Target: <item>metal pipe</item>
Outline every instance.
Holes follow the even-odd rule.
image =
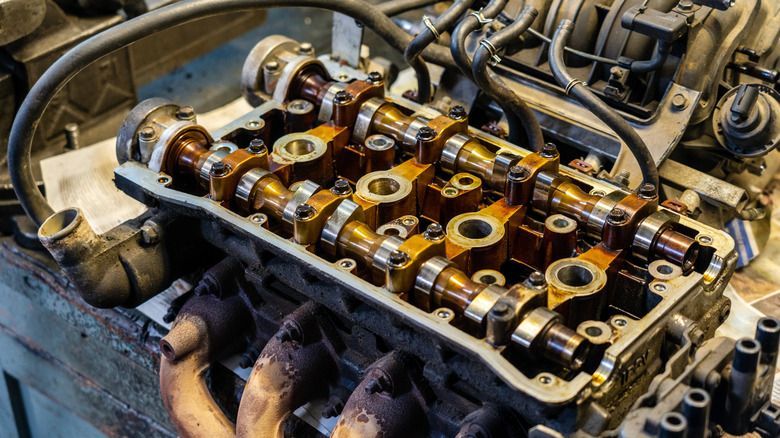
[[[315,397],[327,395],[329,385],[336,382],[338,376],[336,346],[332,339],[338,339],[332,334],[333,330],[325,318],[320,317],[314,304],[310,302],[300,307],[284,321],[275,336],[268,342],[255,363],[249,379],[244,389],[238,413],[236,429],[237,437],[246,438],[284,438],[285,421],[296,409]]]
[[[230,353],[242,338],[241,332],[248,325],[250,318],[243,302],[237,296],[222,300],[210,295],[193,298],[184,305],[171,330],[159,343],[162,354],[160,366],[160,388],[163,401],[173,423],[183,438],[231,438],[235,436],[235,427],[215,402],[206,385],[205,375],[211,364]]]

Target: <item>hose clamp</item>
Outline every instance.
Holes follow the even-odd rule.
[[[567,85],[564,90],[566,95],[568,96],[573,88],[578,85],[583,85],[584,87],[584,83],[578,79],[572,79]]]
[[[479,11],[473,12],[469,15],[474,17],[478,20],[479,24],[483,26],[493,21],[493,19],[491,18],[487,18],[482,14],[483,9],[481,8],[480,7]]]
[[[487,39],[483,39],[479,44],[486,49],[490,53],[491,58],[489,62],[491,66],[495,66],[502,60],[497,54],[497,50],[493,44],[489,41]]]
[[[429,29],[434,36],[436,40],[440,39],[440,34],[436,28],[435,27],[431,19],[427,15],[423,15],[422,20],[423,24]]]

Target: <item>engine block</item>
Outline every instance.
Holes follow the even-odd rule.
[[[127,116],[117,139],[116,186],[149,207],[148,213],[97,236],[77,208],[58,212],[40,226],[39,237],[89,304],[100,307],[137,306],[184,274],[203,273],[161,344],[160,385],[166,408],[182,436],[294,437],[288,421],[296,409],[314,400],[327,399],[322,416],[338,418],[333,437],[697,437],[756,434],[777,437],[780,414],[770,398],[780,336],[780,323],[771,317],[760,320],[754,337],[733,341],[713,336],[732,308],[723,293],[738,263],[734,241],[728,234],[661,204],[661,187],[649,182],[619,184],[561,161],[563,146],[592,141],[554,123],[544,124],[547,143],[512,142],[474,126],[472,117],[484,117],[478,105],[424,105],[419,96],[390,94],[385,72],[353,68],[327,56],[316,57],[310,46],[279,35],[262,40],[248,56],[241,79],[244,96],[256,108],[224,127],[210,131],[198,124],[195,110],[160,98],[143,101]],[[591,73],[590,86],[632,115],[646,117],[644,136],[666,149],[653,150],[659,162],[667,157],[690,121],[703,111],[699,104],[718,84],[695,88],[652,77],[620,82],[620,69],[633,65],[625,60],[617,70],[578,65]],[[235,413],[226,412],[208,391],[207,375],[210,365],[232,354],[242,354],[245,367],[254,366]],[[524,50],[507,50],[503,66],[525,75],[514,82],[540,93],[550,74],[542,48],[550,42],[529,37]],[[680,9],[670,24],[640,7],[631,25],[662,40],[668,29],[654,29],[653,24],[688,26]],[[746,94],[775,111],[774,88],[738,89],[723,100],[739,116]],[[656,53],[679,67],[680,53],[644,38],[630,56]],[[596,11],[613,19],[628,14],[636,1]],[[506,16],[535,18],[535,9],[510,2]],[[614,40],[600,40],[601,56],[623,57]],[[592,22],[588,41],[574,43],[573,50],[594,51]],[[546,34],[567,12],[548,12]],[[691,2],[683,1],[657,7],[665,13]],[[670,119],[682,130],[661,130]],[[564,94],[584,84],[570,81]],[[690,18],[706,22],[704,11]],[[512,73],[494,66],[506,80]],[[689,96],[683,109],[677,95]],[[447,93],[443,82],[435,94]]]

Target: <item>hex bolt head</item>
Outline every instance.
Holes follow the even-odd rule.
[[[196,115],[194,109],[190,106],[185,106],[180,108],[176,113],[176,117],[180,120],[188,120],[190,121],[195,119]]]
[[[680,110],[682,110],[686,108],[688,104],[688,100],[686,96],[682,94],[678,93],[673,96],[672,101],[672,105],[675,109]]]
[[[302,336],[300,329],[297,325],[289,321],[285,321],[281,326],[279,330],[276,335],[276,340],[282,343],[293,342],[291,341],[301,342]]]
[[[387,263],[390,268],[401,268],[409,263],[409,256],[405,253],[396,249],[395,251],[391,252],[388,259]]]
[[[508,178],[513,181],[523,181],[530,177],[530,173],[524,167],[515,165],[515,166],[510,167],[508,174]]]
[[[542,287],[546,285],[546,281],[545,276],[542,272],[538,271],[534,271],[529,275],[528,280],[529,284],[535,287]]]
[[[227,175],[231,172],[232,168],[224,162],[217,162],[212,165],[210,172],[212,176],[218,177],[222,177]]]
[[[651,183],[643,183],[639,188],[637,194],[641,199],[651,200],[655,198],[657,194],[657,190],[655,185]]]
[[[334,185],[331,190],[332,193],[338,196],[344,196],[348,195],[352,192],[351,187],[348,181],[344,179],[339,179],[335,181]]]
[[[375,71],[368,74],[367,81],[368,82],[372,84],[377,85],[383,82],[384,79],[382,74],[378,72]]]
[[[299,54],[304,55],[313,55],[314,53],[314,49],[311,43],[307,42],[301,42],[301,43],[298,50]]]
[[[266,71],[271,73],[276,72],[280,69],[280,64],[276,61],[271,61],[267,63],[266,63],[264,67]]]
[[[427,126],[422,126],[418,131],[416,138],[421,141],[430,141],[436,138],[437,132],[433,129]]]
[[[547,158],[553,158],[558,155],[557,145],[549,142],[545,144],[540,152],[540,155]]]
[[[140,141],[152,141],[156,139],[157,135],[155,130],[151,127],[147,126],[140,130],[138,136]]]
[[[159,226],[155,223],[151,221],[147,221],[141,226],[140,230],[142,239],[144,243],[150,245],[158,243],[160,239],[160,233]]]
[[[612,225],[619,225],[623,224],[628,221],[628,216],[625,211],[619,208],[613,208],[610,212],[607,218],[607,222]]]
[[[295,220],[302,221],[310,219],[314,217],[316,213],[316,209],[308,204],[302,204],[297,207],[294,214]]]
[[[423,235],[426,240],[435,241],[440,241],[445,238],[445,233],[444,229],[441,224],[435,223],[431,223],[427,228]]]
[[[339,105],[342,105],[347,104],[353,100],[353,96],[348,92],[343,90],[338,92],[337,92],[334,98],[334,102]]]
[[[458,121],[466,119],[468,117],[468,113],[464,107],[460,105],[456,105],[451,108],[449,114],[449,118],[453,119]]]
[[[246,150],[253,155],[261,155],[267,152],[267,147],[263,140],[259,139],[253,139],[250,143]]]

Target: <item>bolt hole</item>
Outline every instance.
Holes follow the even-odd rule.
[[[490,285],[495,284],[497,280],[495,276],[487,274],[480,277],[480,282],[484,284]]]
[[[663,275],[669,275],[673,273],[674,271],[672,267],[667,265],[659,265],[657,268],[658,273],[662,274]]]
[[[446,196],[454,196],[458,194],[459,193],[457,189],[453,188],[446,188],[443,190],[443,194]]]
[[[653,290],[657,292],[664,292],[667,290],[667,286],[665,284],[661,283],[655,283],[653,286]]]
[[[592,326],[593,327],[588,327],[584,330],[588,336],[594,337],[598,337],[602,335],[603,333],[602,329],[598,327]]]
[[[712,243],[713,240],[711,236],[707,235],[699,235],[698,239],[700,243],[707,245]]]
[[[469,177],[461,177],[458,181],[459,184],[466,186],[473,184],[474,182],[473,178]]]
[[[540,378],[539,376],[539,381],[543,384],[549,384],[552,382],[552,378],[548,376],[541,376]]]
[[[569,287],[581,287],[589,285],[594,279],[594,273],[585,267],[577,265],[570,265],[562,268],[557,271],[557,277],[560,282]]]
[[[628,323],[628,321],[624,318],[621,317],[619,318],[614,319],[613,324],[618,327],[625,327]]]
[[[476,240],[485,238],[489,236],[493,233],[493,228],[491,224],[485,221],[478,219],[471,219],[464,221],[458,225],[458,233],[462,235],[463,237]]]

